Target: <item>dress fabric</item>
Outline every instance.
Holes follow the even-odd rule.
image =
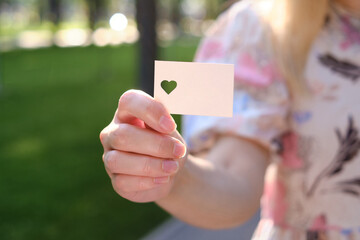
[[[230,118],[199,116],[184,116],[183,121],[183,134],[187,142],[189,150],[194,153],[211,148],[217,135],[230,134],[248,138],[272,150],[272,162],[267,171],[262,201],[262,217],[252,239],[259,240],[300,240],[304,239],[353,240],[360,239],[360,102],[360,20],[345,11],[341,7],[333,5],[329,10],[329,19],[312,45],[305,70],[304,79],[311,92],[310,96],[295,101],[291,99],[284,79],[276,66],[270,45],[267,40],[266,27],[254,9],[254,3],[245,0],[235,4],[218,18],[200,44],[195,60],[199,62],[226,63],[235,64],[234,116]]]

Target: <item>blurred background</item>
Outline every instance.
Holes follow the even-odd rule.
[[[98,136],[100,132],[111,120],[120,94],[131,88],[141,88],[152,93],[153,60],[191,61],[201,37],[217,15],[230,5],[232,1],[220,0],[10,0],[0,0],[0,239],[138,239],[144,236],[167,218],[167,214],[153,204],[135,204],[124,200],[115,193],[105,172],[101,158],[103,152]]]

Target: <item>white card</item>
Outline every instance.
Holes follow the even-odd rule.
[[[188,62],[155,61],[155,65],[154,98],[164,104],[171,114],[195,115],[232,117],[233,113],[234,74],[234,66],[230,64],[201,63]]]

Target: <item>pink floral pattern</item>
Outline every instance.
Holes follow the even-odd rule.
[[[341,21],[342,29],[344,34],[344,38],[340,45],[343,50],[346,50],[351,46],[355,44],[356,44],[360,45],[360,32],[355,29],[351,22],[350,18],[347,16],[343,16],[342,18],[341,16]]]
[[[263,209],[262,214],[265,217],[273,220],[274,224],[280,225],[284,225],[285,215],[287,207],[287,205],[285,199],[286,193],[286,189],[282,182],[278,180],[274,180],[273,182],[269,182],[265,183],[264,192],[264,196],[262,200],[262,205]]]
[[[284,149],[281,154],[281,157],[284,168],[285,167],[293,169],[298,169],[302,167],[303,167],[303,161],[298,155],[298,137],[295,133],[291,132],[287,134],[282,138],[283,149]]]
[[[313,44],[305,71],[306,82],[312,91],[312,95],[299,100],[291,99],[285,81],[277,68],[262,24],[253,7],[253,1],[244,0],[233,5],[228,11],[221,15],[199,47],[195,61],[235,64],[234,118],[222,118],[195,116],[184,116],[183,133],[191,152],[195,153],[210,148],[216,141],[218,135],[225,134],[237,135],[249,138],[271,150],[273,155],[274,178],[266,178],[262,200],[262,218],[252,240],[313,240],[317,239],[336,240],[360,240],[360,152],[360,108],[356,107],[360,101],[360,85],[356,78],[358,73],[356,67],[360,65],[360,30],[352,26],[354,19],[343,13],[340,17],[330,10],[330,22],[326,25]],[[330,42],[327,36],[336,35]]]
[[[224,54],[224,50],[221,42],[214,40],[205,40],[201,47],[197,53],[196,59],[199,61],[213,59],[218,59],[223,58]]]
[[[325,215],[320,215],[314,219],[310,228],[312,230],[327,230],[327,226],[326,219]]]
[[[280,75],[277,70],[274,64],[270,62],[260,68],[257,62],[248,52],[244,54],[239,56],[239,58],[235,66],[235,81],[243,82],[243,83],[251,85],[258,87],[266,87],[270,85],[276,79],[280,79]]]

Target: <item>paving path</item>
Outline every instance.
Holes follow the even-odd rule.
[[[246,223],[239,227],[227,230],[206,230],[194,227],[180,221],[176,219],[172,218],[163,223],[149,234],[141,240],[250,240],[253,232],[258,222],[259,218],[259,211],[255,216]]]

